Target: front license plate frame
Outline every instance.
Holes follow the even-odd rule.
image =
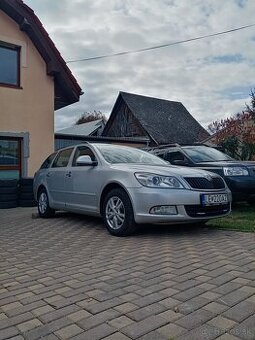
[[[211,194],[207,193],[209,194],[201,194],[201,205],[204,206],[221,205],[228,204],[229,202],[228,195],[227,193],[223,193]]]

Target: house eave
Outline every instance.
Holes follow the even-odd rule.
[[[55,110],[56,110],[79,101],[80,95],[82,95],[82,90],[54,44],[38,18],[31,9],[20,0],[0,0],[0,9],[18,24],[21,31],[24,31],[31,40],[45,62],[48,75],[54,77],[55,91]]]

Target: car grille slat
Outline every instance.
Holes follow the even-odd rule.
[[[218,216],[223,215],[229,212],[230,210],[230,204],[226,204],[222,205],[205,206],[197,205],[185,205],[185,209],[188,216],[192,217],[196,218],[195,217],[199,218],[203,217]]]
[[[219,177],[211,177],[211,180],[206,179],[208,178],[202,177],[186,177],[184,178],[192,188],[197,189],[224,189],[225,187],[224,181]]]

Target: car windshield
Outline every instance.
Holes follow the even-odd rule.
[[[94,145],[100,152],[102,156],[107,162],[112,164],[123,163],[135,163],[140,164],[161,165],[170,165],[168,163],[158,157],[141,150],[135,148],[113,145],[99,144]]]
[[[232,158],[218,150],[210,147],[202,146],[197,146],[195,147],[185,147],[184,149],[186,154],[196,163],[203,162],[222,161],[229,161],[233,160]]]

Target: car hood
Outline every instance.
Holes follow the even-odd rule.
[[[133,164],[129,163],[127,164],[116,164],[109,166],[113,169],[121,171],[126,171],[135,173],[136,172],[143,172],[157,174],[167,176],[182,176],[192,177],[190,176],[199,177],[208,175],[208,172],[200,169],[195,169],[186,167],[182,167],[170,165],[159,165],[137,164]]]
[[[235,160],[231,161],[218,161],[206,162],[202,162],[196,163],[197,166],[206,167],[230,167],[232,166],[241,167],[239,166],[244,167],[242,166],[249,167],[255,167],[255,162],[251,161],[240,161]]]

